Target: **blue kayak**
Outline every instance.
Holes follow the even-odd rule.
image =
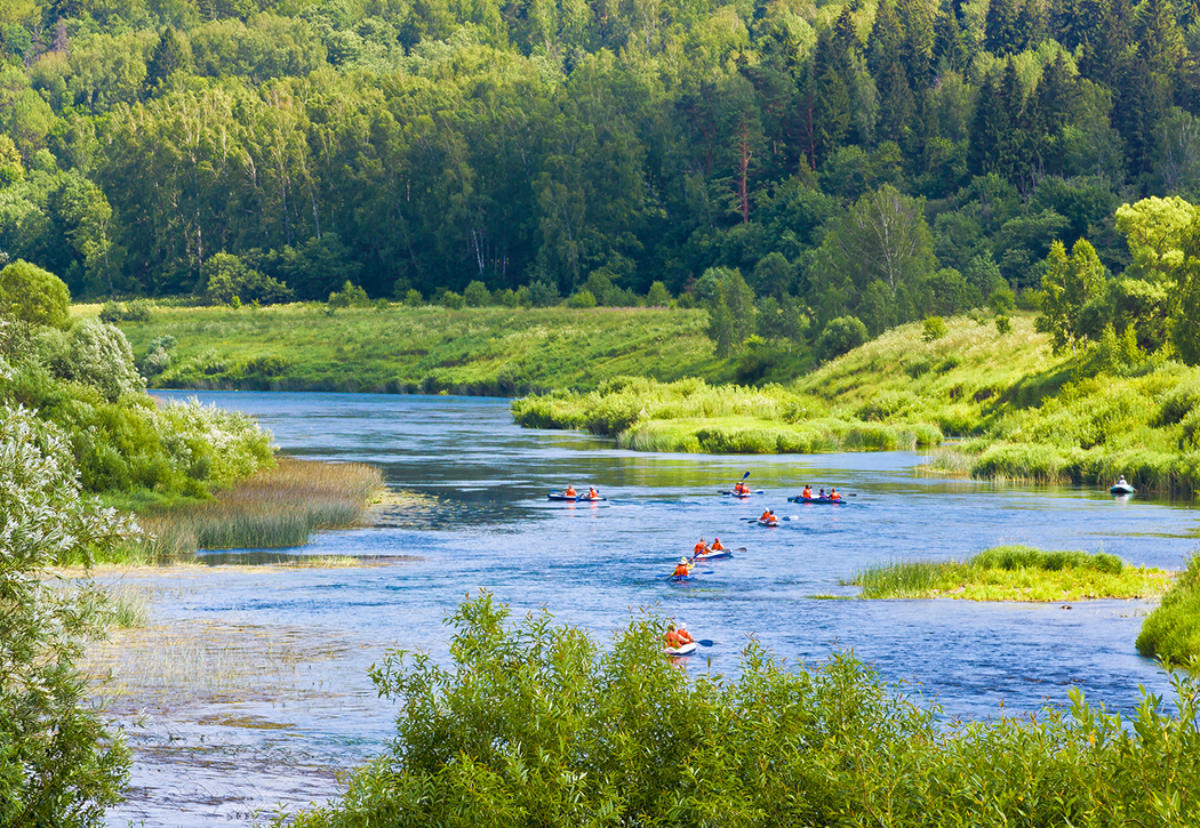
[[[848,504],[845,499],[818,498],[805,498],[801,496],[787,498],[788,502],[808,504],[818,504],[841,505]]]

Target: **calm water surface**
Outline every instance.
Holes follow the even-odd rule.
[[[287,455],[325,460],[366,462],[382,467],[389,486],[435,498],[425,517],[378,528],[322,534],[301,552],[319,555],[413,556],[418,559],[378,567],[268,572],[233,570],[162,578],[155,618],[284,631],[337,645],[329,658],[311,669],[312,692],[301,702],[225,699],[220,708],[284,724],[285,730],[245,730],[208,724],[202,710],[145,717],[130,732],[139,750],[131,802],[111,814],[111,825],[249,824],[255,810],[299,806],[337,792],[324,767],[349,767],[382,750],[391,732],[391,708],[377,698],[364,672],[387,648],[424,649],[445,660],[449,630],[442,622],[467,593],[486,588],[520,613],[545,607],[557,618],[607,636],[643,606],[685,621],[695,635],[717,641],[689,669],[735,672],[740,649],[751,635],[791,662],[820,661],[837,649],[851,649],[890,680],[905,680],[952,715],[978,718],[1063,704],[1072,685],[1117,710],[1135,706],[1140,686],[1161,694],[1168,684],[1154,664],[1137,656],[1133,646],[1147,604],[1106,600],[1072,606],[913,601],[866,602],[815,599],[855,594],[840,582],[865,566],[891,560],[961,558],[1002,542],[1115,553],[1130,563],[1177,569],[1194,546],[1195,511],[1165,502],[1115,500],[1103,492],[1066,488],[1017,488],[921,476],[915,453],[887,453],[773,457],[689,456],[627,452],[582,434],[517,429],[503,399],[323,394],[202,393],[200,400],[256,415]],[[679,556],[714,535],[747,553],[709,564],[695,584],[673,585],[663,580]],[[804,507],[786,503],[806,482],[855,494],[850,507]],[[610,502],[594,505],[551,504],[544,495],[567,484],[598,486]],[[764,494],[744,503],[717,495],[746,472]],[[226,760],[196,767],[179,748],[218,745]],[[767,506],[792,519],[773,530],[744,522]]]

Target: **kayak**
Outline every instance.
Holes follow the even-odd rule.
[[[677,648],[667,647],[664,648],[664,653],[670,656],[684,656],[689,655],[695,652],[697,648],[697,644],[694,642],[689,642]]]
[[[746,499],[750,497],[752,493],[748,491],[739,493],[731,490],[725,490],[718,492],[722,495],[736,497],[742,499]],[[758,493],[762,494],[762,490],[758,490]]]
[[[779,527],[779,521],[765,521],[761,519],[757,521],[760,526],[771,527]]]
[[[695,576],[688,574],[690,575],[684,576],[677,576],[671,575],[668,579],[673,582],[690,581],[695,580]]]
[[[552,492],[547,495],[548,500],[554,501],[575,502],[599,502],[608,500],[605,497],[591,498],[585,495],[568,495],[563,492]]]
[[[724,549],[707,554],[697,555],[692,557],[693,562],[698,562],[731,557],[733,554],[731,550]]]
[[[1132,494],[1136,492],[1136,489],[1131,485],[1127,483],[1118,483],[1110,487],[1110,494]]]
[[[801,496],[787,498],[788,502],[808,504],[820,504],[843,505],[849,502],[844,499],[839,499],[835,500],[827,497],[825,498],[816,497],[810,498],[805,498]]]

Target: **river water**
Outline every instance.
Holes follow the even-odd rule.
[[[1113,553],[1128,562],[1178,570],[1195,544],[1196,513],[1186,506],[1075,488],[1029,488],[922,476],[917,453],[864,453],[771,457],[649,454],[618,450],[609,442],[582,434],[520,429],[513,424],[505,400],[447,397],[216,392],[184,395],[257,416],[286,455],[325,460],[366,462],[382,467],[389,487],[429,497],[422,515],[368,529],[324,533],[297,553],[396,558],[373,567],[268,571],[233,566],[154,575],[138,583],[156,596],[151,610],[156,623],[201,630],[216,642],[263,635],[280,658],[249,669],[266,671],[268,691],[232,679],[225,691],[132,708],[113,705],[136,750],[131,801],[109,813],[109,825],[249,825],[255,816],[337,795],[333,769],[348,769],[385,749],[393,710],[372,689],[365,670],[389,648],[424,649],[444,661],[450,632],[442,621],[467,594],[486,588],[520,613],[545,607],[560,621],[580,625],[604,638],[644,607],[686,622],[695,636],[716,641],[688,669],[735,672],[741,647],[752,635],[790,663],[820,660],[845,649],[959,717],[979,718],[1064,704],[1074,685],[1112,709],[1131,710],[1140,699],[1139,685],[1161,695],[1169,685],[1155,664],[1137,656],[1133,643],[1149,604],[1123,601],[1080,602],[1070,606],[927,601],[829,600],[856,592],[840,583],[868,565],[894,560],[961,558],[1002,542]],[[664,579],[680,555],[715,535],[746,553],[708,564],[694,583],[675,586]],[[788,504],[806,482],[851,493],[852,506],[832,508]],[[593,505],[551,503],[545,495],[568,484],[597,486],[609,501]],[[761,495],[744,502],[718,495],[746,472]],[[790,519],[774,530],[749,523],[765,506]]]

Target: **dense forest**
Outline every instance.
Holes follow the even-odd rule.
[[[547,304],[586,287],[600,304],[632,304],[658,281],[687,302],[707,299],[703,275],[715,267],[737,270],[754,293],[819,324],[853,313],[873,334],[898,322],[981,304],[989,295],[1038,288],[1056,240],[1069,251],[1085,236],[1108,273],[1122,272],[1131,259],[1114,211],[1142,197],[1200,193],[1200,24],[1194,4],[1166,0],[851,0],[847,3],[767,0],[280,0],[7,0],[0,12],[0,250],[60,274],[76,297],[222,295],[209,287],[233,283],[240,300],[321,299],[351,280],[373,298],[435,299],[479,281],[499,301]]]

